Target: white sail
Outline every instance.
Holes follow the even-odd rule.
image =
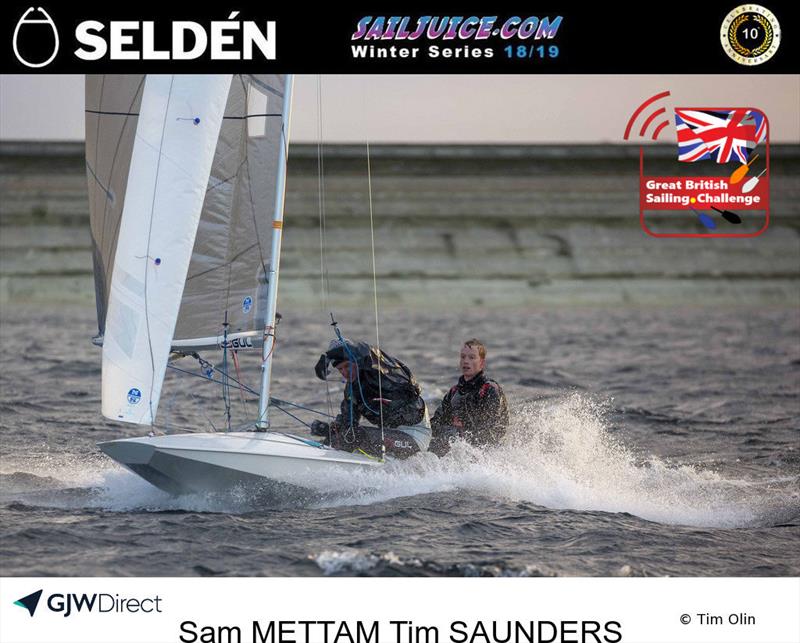
[[[111,280],[103,346],[102,411],[107,418],[141,424],[150,424],[154,421],[177,318],[231,82],[231,75],[179,76],[148,76],[143,90]]]
[[[292,82],[289,75],[237,75],[232,82],[230,77],[149,77],[143,82],[135,77],[94,78],[87,86],[87,168],[97,281],[99,330],[103,333],[103,414],[112,419],[145,424],[154,422],[170,349],[185,353],[206,348],[218,348],[225,337],[232,349],[236,340],[262,344],[262,378],[256,431],[230,431],[179,435],[153,435],[109,441],[98,445],[106,454],[168,493],[218,491],[250,485],[281,500],[292,494],[327,489],[330,476],[383,464],[364,454],[346,452],[297,435],[269,431],[268,409],[279,269]]]
[[[287,78],[282,75],[242,75],[233,76],[204,203],[173,342],[174,349],[191,350],[220,347],[227,326],[228,341],[240,348],[258,345],[266,327],[268,278],[271,259],[272,222],[280,174],[285,168],[285,149],[287,142],[283,131],[285,100],[288,95]]]

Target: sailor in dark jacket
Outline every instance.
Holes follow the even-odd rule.
[[[410,370],[403,362],[363,342],[355,342],[344,338],[332,341],[327,352],[321,355],[315,367],[316,376],[326,380],[329,363],[335,367],[345,380],[344,396],[337,417],[329,424],[317,421],[312,424],[312,433],[326,437],[330,446],[350,451],[361,451],[373,456],[383,456],[383,445],[387,453],[396,457],[407,457],[428,448],[431,434],[425,404],[420,395],[420,388]],[[358,423],[362,417],[377,427],[362,426]]]
[[[497,382],[486,377],[484,373],[486,352],[485,346],[476,339],[469,339],[463,346],[460,355],[460,364],[462,375],[456,385],[452,387],[444,397],[432,420],[433,437],[429,449],[441,457],[450,451],[450,442],[461,437],[471,444],[480,447],[496,445],[505,434],[509,422],[507,401],[501,388]]]

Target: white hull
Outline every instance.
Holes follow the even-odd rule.
[[[381,466],[381,462],[359,454],[350,453],[324,446],[311,440],[289,434],[272,432],[234,432],[224,433],[182,434],[114,440],[97,444],[104,453],[159,488],[174,494],[229,490],[242,486],[282,498],[299,493],[328,491],[330,475],[368,467]]]

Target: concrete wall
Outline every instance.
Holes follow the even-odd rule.
[[[466,307],[476,305],[508,306],[730,303],[796,305],[800,303],[800,146],[772,146],[772,221],[766,234],[754,239],[654,239],[643,234],[638,221],[638,147],[610,146],[373,146],[371,151],[377,273],[382,306]],[[0,143],[0,300],[91,301],[93,296],[83,145],[71,143],[6,143]],[[324,199],[328,282],[331,296],[357,307],[371,303],[372,283],[366,160],[364,147],[331,145],[324,148]],[[316,306],[320,298],[320,207],[317,147],[304,145],[291,147],[280,297],[284,305]],[[674,166],[674,146],[648,148],[648,174],[669,173]],[[653,227],[673,225],[664,219],[652,221]]]

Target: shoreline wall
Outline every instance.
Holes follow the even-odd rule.
[[[771,223],[764,235],[749,239],[656,239],[643,234],[638,219],[638,146],[604,145],[490,146],[372,145],[371,163],[378,285],[381,306],[464,308],[476,306],[500,307],[658,305],[800,305],[800,145],[772,145]],[[89,302],[94,298],[83,143],[0,142],[0,302]],[[328,144],[323,147],[326,272],[330,296],[353,306],[368,306],[373,301],[366,155],[364,146]],[[320,201],[317,145],[293,145],[290,154],[280,298],[284,306],[315,307],[320,303]],[[674,165],[674,145],[647,148],[649,174],[667,174]]]

